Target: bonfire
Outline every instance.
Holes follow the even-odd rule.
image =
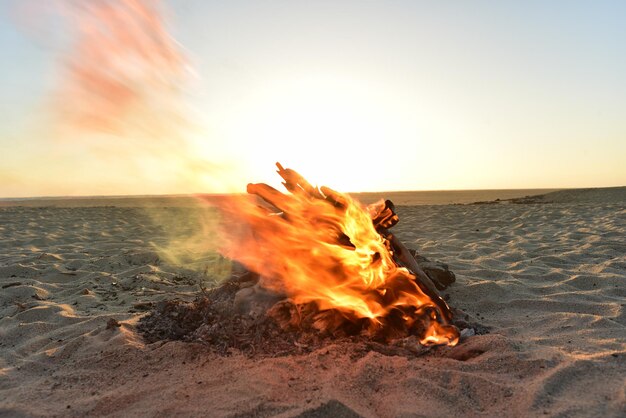
[[[409,338],[416,339],[421,346],[456,345],[460,337],[459,328],[453,324],[453,312],[438,291],[455,279],[434,280],[420,267],[418,255],[403,245],[389,230],[400,221],[391,201],[382,201],[366,206],[346,195],[325,187],[314,187],[296,172],[277,163],[278,172],[288,193],[283,193],[265,184],[249,184],[246,191],[255,198],[231,199],[218,204],[226,227],[221,232],[220,253],[240,265],[226,283],[208,292],[192,304],[166,302],[152,315],[144,319],[142,329],[149,340],[172,338],[194,339],[229,347],[266,346],[279,335],[282,343],[303,347],[326,338],[356,337],[386,344]]]

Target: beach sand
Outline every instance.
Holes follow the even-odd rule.
[[[108,416],[325,417],[507,416],[626,416],[626,197],[623,189],[557,192],[552,204],[522,204],[398,206],[400,222],[393,230],[402,241],[428,258],[448,262],[458,281],[446,291],[451,305],[462,309],[491,329],[489,334],[472,336],[440,357],[436,350],[411,358],[364,351],[346,344],[333,344],[312,353],[272,358],[249,358],[242,355],[219,356],[202,344],[177,342],[145,343],[134,327],[153,301],[175,298],[194,298],[199,283],[208,281],[200,266],[217,262],[212,257],[201,257],[185,267],[170,264],[157,249],[166,247],[171,237],[167,224],[187,218],[183,208],[88,207],[51,207],[15,202],[0,209],[0,416]]]

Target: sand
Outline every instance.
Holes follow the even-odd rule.
[[[201,344],[177,342],[145,343],[134,328],[152,302],[174,297],[193,298],[200,282],[211,280],[195,267],[216,262],[209,256],[181,268],[170,263],[155,249],[168,244],[167,218],[180,220],[184,213],[170,208],[152,208],[150,217],[144,209],[130,207],[41,207],[9,206],[0,208],[0,416],[140,416],[293,417],[538,416],[624,416],[626,412],[626,202],[623,193],[571,191],[559,195],[558,203],[530,204],[399,206],[400,223],[393,229],[401,240],[427,257],[448,263],[458,279],[448,291],[451,304],[464,310],[492,329],[489,334],[471,337],[442,356],[435,350],[413,358],[384,355],[337,343],[308,354],[273,358],[248,358],[236,352],[223,358]]]

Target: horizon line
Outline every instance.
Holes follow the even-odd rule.
[[[180,193],[146,194],[92,195],[53,195],[12,197],[8,196],[1,196],[0,201],[39,200],[46,200],[93,199],[97,199],[116,198],[120,199],[137,198],[174,198],[204,196],[225,196],[247,194],[244,190],[243,192],[219,193],[198,192],[196,193]],[[496,188],[474,189],[442,189],[420,190],[391,190],[375,191],[353,192],[341,192],[347,194],[366,194],[399,193],[443,192],[484,191],[497,191],[520,190],[550,190],[552,191],[567,190],[599,189],[618,188],[626,187],[626,185],[620,186],[605,186],[583,187],[556,187],[524,188]]]

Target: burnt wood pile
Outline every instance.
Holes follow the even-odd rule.
[[[353,350],[364,352],[375,351],[388,355],[416,356],[437,348],[423,347],[414,335],[395,339],[374,338],[361,334],[357,326],[335,329],[333,333],[328,330],[321,332],[313,327],[313,319],[317,313],[314,306],[308,305],[298,308],[299,326],[285,326],[284,321],[293,321],[291,311],[285,318],[285,310],[297,309],[282,297],[259,286],[259,276],[235,263],[231,278],[216,288],[202,291],[194,301],[169,300],[158,303],[150,313],[139,321],[138,330],[148,343],[173,340],[199,343],[222,355],[241,352],[249,356],[277,356],[307,353],[331,344],[349,343]],[[439,289],[444,289],[456,280],[454,274],[445,264],[422,257],[413,250],[408,251],[422,270]],[[461,311],[453,308],[453,324],[462,330],[461,337],[489,332],[486,328]]]
[[[379,347],[396,347],[413,352],[422,352],[430,343],[454,345],[461,338],[486,330],[478,324],[469,322],[469,317],[459,310],[450,308],[439,292],[455,282],[455,276],[444,263],[431,261],[405,246],[390,230],[399,220],[392,202],[388,200],[367,207],[369,218],[396,266],[394,273],[383,282],[382,287],[364,288],[363,297],[375,298],[379,306],[388,307],[386,315],[374,318],[360,317],[344,309],[330,308],[321,309],[315,301],[298,303],[279,287],[271,286],[273,277],[263,277],[235,262],[232,277],[218,287],[204,292],[191,302],[166,301],[157,305],[155,310],[140,320],[139,328],[148,342],[163,340],[197,341],[208,345],[222,353],[237,349],[249,354],[274,354],[310,351],[329,343],[344,340],[359,341]],[[346,213],[350,198],[327,187],[314,188],[298,173],[277,164],[279,174],[283,179],[285,188],[293,194],[286,195],[265,184],[248,184],[248,193],[258,196],[264,204],[261,219],[272,216],[287,224],[294,221],[286,208],[294,207],[291,199],[297,198],[329,208],[332,213]],[[330,229],[329,236],[322,237],[330,243],[351,250],[357,248],[339,225]],[[407,294],[416,294],[422,298],[414,304],[396,302]],[[434,338],[429,337],[432,332],[436,334]]]

